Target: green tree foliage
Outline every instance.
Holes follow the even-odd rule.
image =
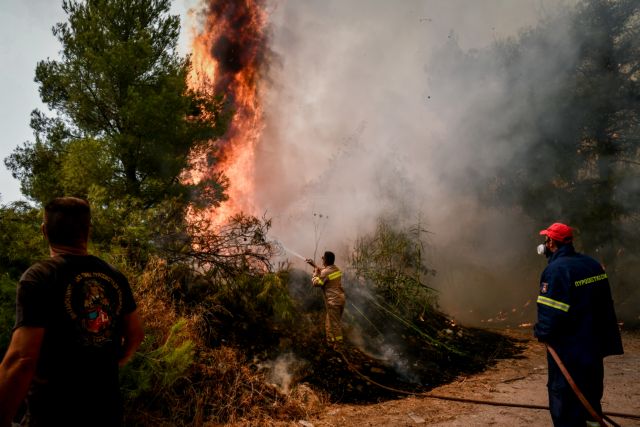
[[[429,268],[426,261],[423,234],[427,232],[419,224],[404,229],[395,227],[388,220],[380,220],[374,233],[359,238],[356,242],[350,257],[350,264],[354,271],[356,278],[371,284],[376,295],[384,301],[394,307],[402,306],[403,314],[413,317],[422,314],[435,303],[434,290],[428,286],[428,275],[435,275],[435,270]]]
[[[4,356],[10,340],[12,330],[15,323],[15,311],[16,289],[16,281],[11,278],[7,273],[0,274],[0,359]]]
[[[165,342],[159,345],[150,339],[145,340],[132,362],[124,367],[121,375],[123,382],[122,388],[128,399],[134,399],[145,393],[157,393],[166,392],[171,389],[178,380],[186,378],[189,369],[195,360],[195,345],[185,333],[186,319],[179,319],[171,328]]]
[[[374,232],[358,238],[353,247],[349,259],[351,270],[355,276],[352,281],[348,274],[346,280],[347,302],[351,305],[354,322],[369,337],[364,340],[371,351],[392,344],[400,347],[428,349],[430,356],[435,358],[457,356],[468,357],[458,346],[462,342],[457,342],[460,337],[453,334],[451,329],[455,324],[438,311],[436,290],[429,286],[429,277],[435,275],[436,271],[428,266],[426,254],[426,231],[420,223],[404,227],[391,219],[380,219]]]
[[[42,213],[25,202],[14,202],[7,205],[0,206],[0,274],[6,274],[13,279],[18,279],[24,270],[28,268],[33,262],[46,256],[47,248],[40,227],[42,220]]]
[[[35,261],[46,256],[46,246],[39,228],[42,217],[40,211],[23,202],[15,202],[10,204],[0,206],[0,356],[6,350],[15,320],[16,285],[21,274],[27,268]]]
[[[225,180],[218,175],[191,185],[180,178],[188,163],[190,152],[208,147],[210,141],[223,133],[228,119],[222,113],[221,98],[189,89],[185,82],[191,65],[188,58],[181,58],[176,51],[180,17],[169,15],[170,0],[98,0],[76,1],[66,0],[62,2],[69,21],[55,25],[52,31],[62,45],[61,59],[40,61],[35,69],[42,100],[57,115],[50,117],[37,110],[32,113],[31,125],[35,135],[35,142],[28,142],[17,148],[4,162],[20,182],[23,193],[35,202],[44,203],[56,196],[71,195],[90,198],[95,209],[117,211],[122,221],[131,225],[135,218],[127,218],[130,213],[140,209],[158,208],[167,200],[172,200],[170,217],[182,217],[187,204],[215,205],[224,199]]]
[[[72,140],[65,146],[65,154],[59,172],[60,184],[68,194],[85,194],[88,196],[91,192],[91,182],[95,186],[99,183],[109,183],[113,175],[110,159],[102,149],[100,142],[95,139],[79,139],[77,140]],[[102,188],[108,189],[108,185]]]
[[[34,201],[46,202],[49,198],[64,194],[65,190],[58,177],[61,166],[65,143],[71,136],[68,130],[60,119],[46,117],[42,112],[34,110],[31,115],[30,125],[35,135],[35,142],[31,143],[27,142],[16,148],[12,154],[5,159],[5,164],[15,178],[19,180],[22,193]]]

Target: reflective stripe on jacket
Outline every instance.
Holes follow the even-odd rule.
[[[333,264],[322,269],[319,275],[314,275],[312,279],[312,284],[317,287],[322,287],[324,293],[326,298],[327,304],[332,305],[344,305],[345,301],[344,291],[341,282],[342,273],[338,267]]]
[[[535,336],[555,348],[562,359],[588,361],[614,354],[622,354],[623,350],[607,275],[601,265],[591,257],[576,252],[572,245],[561,246],[550,258],[548,266],[543,271],[540,282],[540,291],[537,299],[538,317],[534,330]]]

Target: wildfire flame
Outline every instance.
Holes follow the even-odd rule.
[[[253,214],[256,210],[252,203],[255,192],[255,151],[263,129],[263,119],[258,90],[259,73],[265,57],[266,43],[265,29],[266,17],[263,0],[209,0],[204,11],[206,18],[202,30],[195,35],[192,44],[192,70],[188,78],[188,84],[193,89],[207,90],[225,97],[225,102],[234,113],[226,135],[216,143],[218,162],[211,171],[195,171],[196,165],[205,163],[202,154],[193,156],[191,175],[196,182],[210,175],[221,172],[229,179],[229,187],[227,191],[229,199],[220,206],[207,213],[214,227],[222,226],[230,216],[242,212]]]

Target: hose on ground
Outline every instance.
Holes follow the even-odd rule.
[[[473,399],[463,398],[426,392],[417,393],[398,389],[381,384],[373,380],[369,377],[361,373],[358,369],[353,366],[342,351],[336,350],[341,356],[350,370],[368,382],[383,389],[400,394],[425,397],[442,400],[454,401],[463,403],[478,404],[494,406],[511,407],[541,410],[549,410],[549,406],[531,404],[504,402]],[[633,414],[617,412],[603,412],[604,415],[622,418],[635,419],[640,420],[640,414]],[[617,425],[611,421],[612,425]]]

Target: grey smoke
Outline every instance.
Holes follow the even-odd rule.
[[[430,284],[440,290],[440,308],[464,322],[478,322],[500,317],[511,323],[532,321],[538,279],[546,261],[535,254],[541,217],[554,217],[554,206],[542,197],[532,213],[494,201],[495,189],[506,180],[519,180],[517,164],[532,164],[532,148],[546,133],[572,125],[556,119],[553,110],[567,81],[561,76],[575,65],[580,42],[570,30],[567,13],[578,0],[407,0],[399,2],[365,0],[268,1],[270,59],[260,86],[266,124],[256,157],[257,191],[253,205],[273,219],[273,232],[287,248],[306,257],[318,257],[324,249],[337,252],[337,264],[344,267],[356,237],[372,231],[379,217],[394,218],[401,226],[418,222],[428,230],[429,267],[439,272]],[[535,160],[541,177],[548,173],[543,152]],[[510,51],[510,40],[516,40],[523,49]],[[635,188],[636,182],[622,182],[619,188]],[[322,227],[318,227],[316,214],[323,214]]]
[[[478,199],[497,170],[523,154],[537,132],[526,119],[533,109],[542,109],[559,70],[572,64],[576,47],[560,20],[548,37],[550,49],[531,49],[520,63],[520,81],[500,72],[499,59],[487,53],[497,43],[537,25],[541,20],[561,16],[565,7],[575,2],[530,0],[498,1],[353,1],[332,0],[276,2],[270,10],[270,47],[275,54],[262,92],[267,125],[257,155],[257,202],[273,219],[275,234],[302,255],[329,249],[338,253],[337,265],[342,265],[356,236],[370,232],[381,215],[393,215],[406,224],[419,219],[430,232],[431,267],[439,271],[433,284],[441,290],[440,307],[464,321],[476,321],[516,308],[518,312],[536,293],[539,273],[545,261],[535,256],[537,226],[527,212],[502,210]],[[320,237],[313,225],[313,213],[319,212],[331,218]],[[534,103],[522,95],[534,84],[541,89]],[[520,132],[506,132],[522,121]]]
[[[303,376],[302,374],[308,365],[308,362],[302,359],[297,358],[293,353],[288,352],[280,355],[274,360],[263,362],[258,365],[259,368],[267,371],[269,380],[273,384],[277,387],[279,391],[285,394],[289,394],[291,386],[295,384]]]

